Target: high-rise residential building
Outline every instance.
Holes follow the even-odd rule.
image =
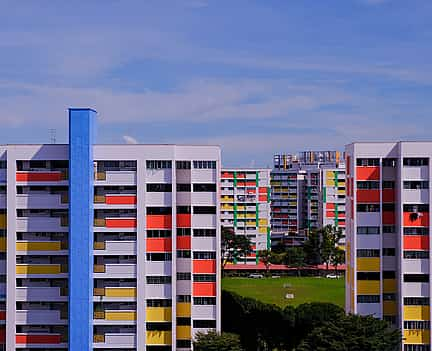
[[[219,206],[220,148],[213,146],[148,145],[94,145],[96,112],[88,109],[70,109],[69,114],[69,145],[6,145],[0,147],[0,232],[1,236],[0,297],[0,341],[7,350],[118,350],[129,351],[192,350],[191,340],[196,332],[220,328],[220,260],[218,248],[220,244]]]
[[[251,241],[253,245],[253,251],[249,257],[239,257],[239,261],[243,263],[259,263],[258,251],[270,249],[271,245],[270,236],[270,169],[222,169],[221,180],[221,225],[233,229],[235,234],[247,236]]]
[[[372,315],[386,320],[403,331],[403,351],[429,351],[431,343],[430,325],[431,315],[430,301],[431,283],[430,237],[431,170],[432,142],[397,142],[393,143],[354,143],[346,146],[346,173],[347,195],[346,242],[347,262],[346,293],[346,312],[364,315]]]
[[[335,203],[333,198],[335,183],[329,182],[328,197],[327,199],[327,179],[322,178],[325,170],[337,170],[338,174],[343,171],[343,161],[340,157],[340,153],[335,151],[303,151],[299,156],[284,154],[274,156],[274,167],[271,173],[271,187],[272,191],[271,198],[271,238],[273,247],[281,243],[291,246],[301,245],[307,237],[308,233],[321,227],[326,223],[331,222],[327,215],[330,217],[334,211],[325,211],[324,201]]]

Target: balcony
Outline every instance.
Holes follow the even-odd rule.
[[[107,218],[109,217],[105,218],[95,218],[94,221],[94,226],[97,227],[103,227],[109,229],[113,228],[116,229],[135,229],[137,224],[136,218],[132,217],[115,217]]]
[[[16,231],[21,232],[67,232],[68,228],[67,217],[38,217],[18,217],[16,220]]]
[[[16,287],[16,301],[50,301],[54,302],[59,301],[67,301],[67,293],[66,289],[58,287]]]
[[[67,170],[61,171],[39,171],[16,171],[16,182],[19,183],[42,184],[48,184],[50,183],[66,185],[68,184],[68,175]]]
[[[56,278],[63,277],[67,277],[67,265],[55,264],[16,264],[16,274],[18,275],[39,277],[52,277]]]
[[[146,321],[149,322],[171,322],[172,318],[172,308],[170,307],[147,307],[146,310]]]
[[[172,335],[171,331],[146,331],[146,344],[149,345],[171,345],[172,341]]]
[[[103,171],[95,173],[95,185],[136,185],[136,171]]]
[[[59,310],[16,310],[16,319],[15,323],[18,325],[67,325],[67,319],[61,317],[66,317],[67,313],[63,313]]]
[[[109,324],[113,325],[122,324],[128,325],[131,324],[135,324],[136,318],[136,310],[106,310],[104,311],[94,311],[94,323],[99,325],[104,324]]]
[[[67,343],[62,343],[62,335],[57,333],[43,333],[45,334],[37,333],[20,333],[16,335],[16,344],[21,347],[26,346],[30,346],[35,345],[35,347],[40,348],[39,345],[55,345],[59,348],[63,348],[67,347]]]
[[[94,278],[102,278],[106,277],[113,278],[136,278],[136,264],[107,264],[103,265],[94,265]]]
[[[93,342],[94,342],[93,347],[97,349],[98,348],[120,348],[118,349],[125,348],[136,348],[136,333],[106,333],[104,334],[95,334]]]
[[[94,288],[94,300],[97,301],[101,300],[104,301],[135,301],[136,297],[136,287],[107,287],[105,288]]]
[[[33,251],[37,254],[41,254],[44,252],[62,251],[62,242],[60,241],[17,241],[16,244],[16,251],[29,252],[33,252]]]
[[[94,244],[95,255],[136,255],[136,241],[105,241],[97,242],[97,240]]]
[[[66,209],[68,206],[68,198],[67,193],[63,194],[52,194],[48,193],[42,194],[43,193],[26,194],[16,194],[16,207],[19,209]]]

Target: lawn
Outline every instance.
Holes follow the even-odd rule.
[[[290,304],[295,306],[307,302],[330,302],[343,307],[345,298],[344,279],[329,279],[322,277],[283,277],[279,278],[265,278],[261,279],[243,278],[223,278],[222,285],[223,289],[237,293],[242,296],[254,298],[263,302],[275,304],[283,307]],[[294,299],[288,299],[285,298],[286,294],[294,294]]]

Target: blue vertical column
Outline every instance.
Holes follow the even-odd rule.
[[[94,195],[93,178],[94,180],[93,149],[95,129],[96,111],[89,109],[69,109],[69,351],[92,351],[93,337],[93,223],[94,211],[93,207]]]

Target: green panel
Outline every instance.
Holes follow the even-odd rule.
[[[338,218],[338,204],[335,204],[335,226],[338,227],[338,221],[339,223]]]
[[[259,263],[259,257],[257,249],[256,251],[255,249],[256,261],[257,266]]]
[[[323,203],[326,203],[326,187],[323,187]]]
[[[256,186],[260,185],[259,184],[259,173],[257,170],[256,175]]]
[[[238,172],[234,171],[234,187],[238,186],[237,185],[237,173]]]
[[[270,204],[271,200],[271,187],[267,187],[267,200]]]
[[[338,185],[338,172],[336,171],[334,172],[335,176],[335,186],[337,189]]]
[[[259,205],[257,202],[256,207],[256,227],[260,226],[259,225]]]
[[[234,207],[234,228],[238,227],[237,226],[237,205],[235,202]]]
[[[271,247],[271,231],[270,227],[267,227],[267,249],[270,249]]]

